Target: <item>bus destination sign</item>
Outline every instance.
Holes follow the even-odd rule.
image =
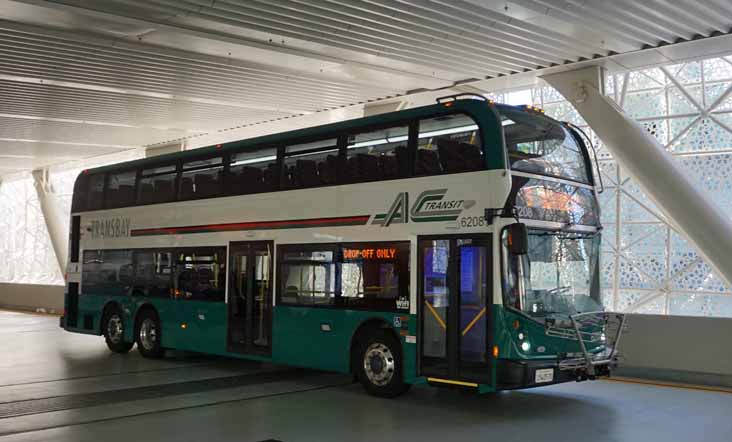
[[[344,259],[395,259],[397,256],[397,248],[361,248],[353,249],[343,248],[343,255]]]

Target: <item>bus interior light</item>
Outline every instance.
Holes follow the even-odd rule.
[[[465,126],[439,130],[420,133],[418,138],[425,138],[458,133],[478,130],[478,125],[469,125]]]
[[[230,166],[236,166],[249,164],[268,161],[273,161],[277,159],[277,155],[272,155],[274,156],[270,156],[254,158],[250,159],[237,161],[233,163],[230,164]]]

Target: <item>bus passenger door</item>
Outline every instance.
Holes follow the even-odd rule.
[[[230,244],[230,261],[228,303],[228,338],[227,349],[231,352],[262,355],[269,355],[271,351],[271,331],[273,242],[239,242]]]
[[[420,349],[419,374],[438,381],[466,382],[471,385],[491,382],[490,361],[491,285],[491,235],[424,237],[419,240],[419,299]]]

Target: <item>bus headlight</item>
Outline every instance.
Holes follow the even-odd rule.
[[[605,333],[602,333],[600,336],[600,338],[601,342],[605,342],[606,341],[606,337]]]
[[[523,340],[525,337],[525,336],[523,332],[519,332],[521,333],[518,333],[518,338],[519,340]]]
[[[524,352],[528,352],[530,350],[531,346],[529,342],[527,341],[525,341],[521,343],[521,348]]]

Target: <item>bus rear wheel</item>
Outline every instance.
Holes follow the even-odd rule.
[[[150,309],[146,309],[141,312],[136,322],[136,328],[135,332],[137,347],[143,357],[152,358],[159,358],[163,356],[163,349],[161,345],[161,328],[159,319],[156,313]]]
[[[124,339],[124,322],[121,310],[117,307],[111,307],[106,312],[102,321],[103,335],[108,348],[113,352],[118,353],[127,353],[133,347],[134,343],[126,342]]]
[[[410,385],[405,383],[403,379],[403,370],[401,346],[398,340],[390,333],[383,329],[377,329],[367,335],[365,339],[360,343],[358,355],[355,362],[356,374],[358,379],[368,393],[380,397],[391,398],[401,395],[409,389]]]

